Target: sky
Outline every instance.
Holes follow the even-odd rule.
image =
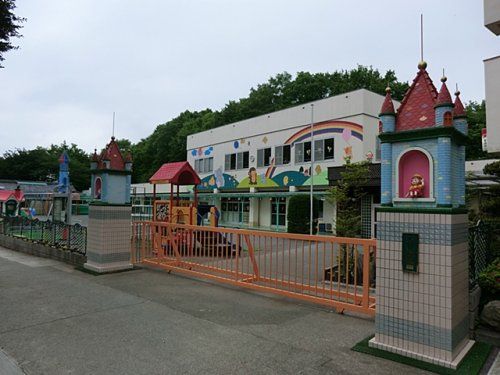
[[[4,69],[0,69],[0,153],[10,150],[73,142],[88,152],[106,145],[112,133],[112,118],[115,111],[116,136],[136,142],[152,133],[157,125],[166,122],[185,110],[220,109],[229,101],[247,96],[251,88],[284,71],[294,74],[299,71],[328,72],[355,68],[358,64],[372,66],[381,71],[394,70],[399,80],[412,82],[420,57],[420,14],[424,13],[424,58],[433,81],[438,84],[444,67],[452,93],[457,82],[464,101],[484,99],[484,59],[500,54],[500,39],[484,27],[482,0],[357,1],[315,0],[153,0],[17,0],[16,15],[28,18],[22,30],[23,38],[13,40],[20,48],[5,54]]]

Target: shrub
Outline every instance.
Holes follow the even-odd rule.
[[[288,233],[295,233],[310,234],[310,196],[306,195],[294,195],[289,200],[287,217],[288,223]],[[317,221],[320,201],[313,197],[313,233],[316,233],[317,227]]]
[[[481,289],[481,305],[485,305],[487,303],[492,300],[500,299],[500,258],[498,258],[490,264],[479,276],[478,282]]]

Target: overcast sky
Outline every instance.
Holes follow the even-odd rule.
[[[482,100],[484,96],[483,59],[500,54],[500,40],[483,26],[483,1],[477,0],[362,1],[224,0],[131,1],[127,0],[17,0],[16,14],[27,18],[20,40],[15,40],[21,49],[5,54],[4,69],[0,69],[0,151],[66,142],[75,143],[87,151],[102,147],[111,137],[112,113],[116,110],[116,137],[137,141],[149,135],[158,124],[166,122],[184,110],[219,109],[230,100],[236,100],[247,95],[250,88],[283,71],[327,72],[354,68],[357,64],[370,65],[382,71],[393,69],[400,80],[411,81],[415,76],[419,59],[419,33],[420,13],[424,13],[424,56],[433,81],[437,84],[445,67],[451,92],[457,81],[464,100]]]

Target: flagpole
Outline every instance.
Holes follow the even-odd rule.
[[[313,206],[313,191],[314,183],[313,179],[314,175],[314,122],[314,105],[315,104],[311,103],[311,119],[310,126],[311,140],[311,144],[310,179],[310,234],[311,236],[313,233],[313,224],[314,216],[313,218],[314,213]]]

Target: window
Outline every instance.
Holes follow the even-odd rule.
[[[271,148],[264,148],[266,149],[261,149],[257,150],[257,167],[262,167],[269,166],[271,161]]]
[[[324,139],[324,158],[325,160],[329,160],[334,159],[334,138]]]
[[[250,205],[249,198],[221,198],[221,222],[228,224],[248,224],[249,218]]]
[[[197,159],[195,161],[195,171],[198,173],[208,173],[213,171],[213,157],[209,157],[211,158],[207,158]]]
[[[295,146],[295,163],[299,163],[312,161],[311,160],[311,142],[305,142],[301,143],[296,143]]]
[[[322,139],[314,141],[314,160],[317,161],[330,160],[334,159],[334,141],[333,137],[328,139]],[[312,153],[311,146],[311,142],[306,142],[302,143],[297,143],[295,146],[295,163],[310,162]]]
[[[444,113],[443,124],[445,126],[452,126],[453,124],[452,113],[449,111],[448,111]]]
[[[275,148],[275,159],[276,165],[285,165],[290,163],[291,155],[290,145],[282,145],[284,146],[279,146]]]
[[[286,224],[286,198],[281,197],[279,198],[272,198],[271,203],[271,225],[276,226],[285,226]]]
[[[230,154],[226,154],[225,157],[225,170],[245,169],[249,167],[249,153],[250,152],[247,151],[243,152]]]

